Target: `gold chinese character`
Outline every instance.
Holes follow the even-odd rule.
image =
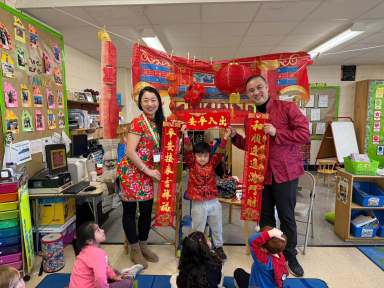
[[[171,208],[172,207],[170,207],[168,202],[163,203],[160,207],[160,211],[165,212],[170,212]]]
[[[171,196],[170,191],[169,189],[164,189],[163,193],[162,194],[162,198],[164,198],[168,201]]]
[[[251,142],[260,144],[261,142],[261,136],[259,135],[253,135],[251,139]]]
[[[171,138],[177,134],[175,133],[173,128],[170,128],[167,135]]]
[[[171,153],[167,153],[165,156],[165,159],[164,159],[166,163],[172,163],[174,160],[174,158],[172,154]]]
[[[223,115],[222,114],[219,120],[219,126],[225,126],[226,127],[227,126],[227,122]]]
[[[263,129],[263,124],[259,124],[259,121],[255,121],[255,123],[251,126],[254,131],[261,130]]]
[[[168,176],[170,174],[174,174],[174,171],[173,173],[172,169],[170,165],[167,165],[164,173]]]
[[[256,169],[258,164],[257,158],[253,158],[250,162],[250,167]]]
[[[255,145],[256,146],[251,147],[250,155],[253,156],[257,156],[258,154],[257,155],[258,149],[259,148]]]
[[[210,117],[210,119],[208,123],[208,124],[212,124],[217,125],[217,121],[215,121],[213,117]]]
[[[188,122],[190,126],[196,126],[197,121],[195,119],[193,115],[189,120]]]
[[[166,188],[170,188],[170,184],[171,180],[167,177],[165,181],[164,182],[164,187]]]
[[[257,183],[259,182],[259,178],[256,172],[252,172],[250,173],[248,178],[249,182],[253,183]]]
[[[167,145],[166,146],[166,150],[169,151],[174,151],[175,145],[171,142],[173,141],[168,141]]]
[[[247,199],[247,203],[246,201],[247,206],[252,207],[256,207],[256,199]]]
[[[200,125],[203,126],[204,126],[205,123],[208,122],[205,118],[204,116],[201,116],[199,120]]]

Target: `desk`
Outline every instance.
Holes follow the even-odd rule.
[[[229,205],[229,224],[233,223],[232,222],[231,220],[232,216],[232,207],[233,205],[241,207],[241,200],[233,199],[221,198],[219,197],[218,199],[220,203],[226,204]],[[250,254],[250,250],[248,242],[249,234],[249,225],[250,221],[243,221],[243,235],[246,248],[246,254],[248,255]]]
[[[96,223],[99,224],[99,221],[97,213],[97,203],[96,198],[102,195],[107,189],[106,184],[101,182],[90,182],[90,185],[96,187],[96,190],[90,191],[82,191],[76,194],[51,193],[29,194],[29,198],[32,202],[34,225],[37,230],[40,226],[39,221],[39,217],[38,200],[45,198],[72,198],[70,197],[79,198],[90,197],[92,205],[91,209]],[[39,233],[35,233],[35,238],[36,252],[38,247],[37,245]]]

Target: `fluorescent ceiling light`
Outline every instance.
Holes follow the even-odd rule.
[[[155,37],[142,37],[143,40],[149,48],[150,47],[159,50],[163,52],[167,52],[166,51],[157,36],[153,36]]]
[[[343,43],[348,41],[364,32],[365,31],[355,31],[350,28],[327,41],[308,52],[310,54],[311,58],[313,58],[320,54],[333,48]]]

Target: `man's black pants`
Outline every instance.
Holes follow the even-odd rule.
[[[262,194],[262,203],[261,214],[260,227],[269,226],[276,227],[275,211],[274,208],[276,206],[280,223],[280,229],[287,237],[287,244],[284,253],[287,260],[293,257],[297,254],[296,248],[297,242],[297,230],[294,211],[296,204],[296,196],[298,184],[298,179],[296,179],[282,183],[276,183],[274,179],[272,181],[272,185],[265,185]]]

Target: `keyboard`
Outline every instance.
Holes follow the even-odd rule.
[[[88,181],[82,181],[78,183],[71,186],[70,186],[62,191],[63,194],[76,194],[83,190],[89,186],[90,186],[90,182]]]

